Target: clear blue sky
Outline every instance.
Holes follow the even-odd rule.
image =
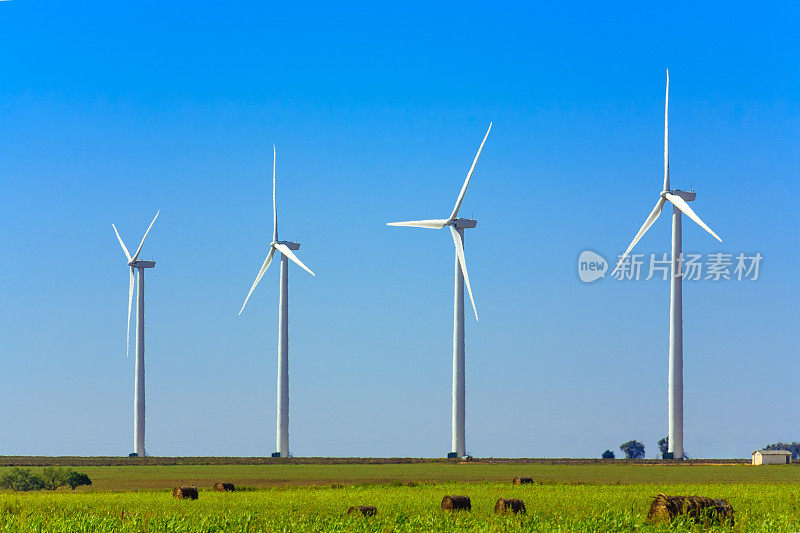
[[[128,268],[110,226],[113,221],[130,247],[135,247],[155,210],[162,210],[141,257],[159,262],[147,279],[147,452],[156,455],[265,455],[274,451],[278,269],[269,271],[240,318],[236,315],[271,240],[271,146],[277,144],[281,238],[301,241],[300,256],[318,277],[291,267],[291,448],[293,455],[440,456],[449,451],[453,251],[448,233],[386,226],[386,221],[447,216],[489,120],[495,122],[461,211],[480,223],[465,236],[468,264],[481,321],[467,321],[467,450],[477,456],[595,456],[633,437],[643,441],[651,458],[666,429],[668,283],[660,281],[580,283],[576,258],[587,247],[610,258],[624,250],[656,200],[661,187],[665,67],[671,75],[671,165],[673,186],[698,190],[695,209],[724,239],[722,246],[687,220],[683,248],[692,252],[762,253],[764,260],[758,282],[685,283],[686,450],[695,457],[742,456],[770,441],[800,439],[796,408],[800,370],[798,330],[800,80],[797,3],[674,3],[669,6],[499,3],[358,5],[172,2],[40,2],[11,0],[0,8],[0,454],[125,454],[132,450],[133,362],[124,352]],[[663,216],[636,248],[644,254],[668,251],[669,217]]]

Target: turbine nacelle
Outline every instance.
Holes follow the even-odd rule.
[[[457,218],[450,221],[449,224],[457,229],[462,229],[475,228],[477,224],[477,220],[472,219]]]
[[[687,202],[694,201],[696,198],[696,193],[693,191],[685,191],[677,189],[672,190],[662,191],[660,195],[663,198],[665,198],[667,194],[671,194],[677,196],[681,198]]]
[[[151,261],[137,260],[138,261],[133,261],[128,263],[128,265],[134,268],[154,268],[156,264],[156,262],[155,261]]]
[[[270,243],[270,247],[276,247],[274,246],[280,244],[284,245],[291,250],[298,250],[300,247],[300,243],[296,242],[288,241],[274,241]]]

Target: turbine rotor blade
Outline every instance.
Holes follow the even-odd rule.
[[[154,223],[158,217],[160,210],[158,210],[154,218],[151,222],[143,237],[139,246],[136,252],[132,257],[131,262],[135,262],[137,260],[147,236]]]
[[[304,264],[297,257],[285,244],[280,243],[276,243],[272,245],[284,255],[313,276],[315,277],[315,274]]]
[[[489,127],[482,141],[467,175],[464,183],[462,187],[449,220],[453,220],[457,215],[463,200],[472,175],[476,166],[477,162],[492,126],[491,121]]]
[[[128,250],[120,236],[114,224],[112,222],[112,226],[115,232],[117,238],[129,262],[131,262],[132,258]]]
[[[273,256],[275,252],[275,248],[271,246],[266,258],[261,267],[254,282],[251,287],[245,300],[242,307],[239,312],[239,315],[241,315],[252,293],[259,282],[268,268],[272,260]]]
[[[667,191],[670,190],[669,161],[669,152],[668,129],[668,116],[669,94],[669,72],[667,68],[666,94],[665,98],[664,139],[664,176],[663,191]]]
[[[669,201],[706,231],[720,242],[722,242],[722,239],[702,221],[699,217],[691,208],[685,200],[678,196],[670,193],[665,193],[665,197]]]
[[[273,144],[273,242],[278,241],[278,231],[277,214],[276,191],[276,148]]]
[[[654,208],[651,212],[618,262],[614,270],[611,274],[612,276],[620,267],[627,256],[635,245],[653,224],[660,214],[666,201],[665,198],[661,197]]]
[[[449,220],[445,219],[431,219],[429,220],[423,220],[387,223],[388,226],[400,226],[415,227],[433,229],[441,229],[448,224]]]
[[[128,314],[127,322],[126,345],[126,357],[129,357],[130,335],[130,320],[134,288],[135,278],[134,272],[134,268],[132,265],[130,268],[129,291]]]
[[[475,315],[477,322],[478,320],[478,316],[468,276],[464,252],[463,242],[461,236],[456,228],[450,225],[449,228],[453,237],[456,252],[461,269]]]

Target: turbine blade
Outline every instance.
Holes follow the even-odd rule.
[[[284,255],[313,276],[315,275],[306,265],[302,263],[292,251],[285,244],[277,243],[273,245]]]
[[[126,343],[126,357],[129,357],[130,333],[130,320],[134,288],[135,278],[134,271],[134,267],[130,267],[129,293],[128,312],[127,324]]]
[[[478,320],[478,316],[468,276],[464,252],[463,242],[461,237],[456,228],[452,226],[449,226],[453,238],[457,256],[465,282],[475,315],[477,322]]]
[[[651,212],[622,256],[611,274],[612,276],[620,267],[624,260],[636,244],[652,225],[658,217],[661,212],[666,201],[663,197],[661,197],[654,208]]]
[[[273,242],[278,241],[278,231],[277,214],[276,191],[276,148],[274,144],[273,149]]]
[[[274,254],[275,248],[271,246],[269,251],[264,262],[261,267],[253,284],[244,302],[242,307],[239,312],[239,315],[241,315],[252,293],[259,282],[268,268],[270,264]]]
[[[665,103],[664,148],[664,178],[663,191],[667,191],[670,190],[669,161],[669,152],[668,129],[668,116],[669,94],[669,72],[667,68],[667,74]]]
[[[472,175],[484,145],[492,126],[491,121],[489,127],[482,141],[467,175],[450,217],[450,220],[454,219],[457,215],[463,200]]]
[[[432,219],[430,220],[419,220],[415,221],[395,222],[387,223],[387,225],[392,226],[401,226],[414,227],[434,229],[442,229],[450,221],[446,219]]]
[[[132,258],[130,262],[135,262],[138,258],[146,238],[155,221],[158,217],[160,210],[158,210],[154,218],[151,222],[143,237],[139,246],[136,252]]]
[[[112,222],[112,226],[114,230],[118,240],[129,262],[130,262],[132,258],[129,252],[119,234],[114,224]]]
[[[722,242],[722,239],[702,221],[699,217],[691,208],[685,200],[680,197],[670,193],[666,193],[665,196],[669,201],[690,218],[720,242]]]

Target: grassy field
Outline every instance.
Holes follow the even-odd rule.
[[[736,510],[736,531],[800,531],[800,466],[755,467],[740,465],[557,464],[462,464],[433,462],[405,464],[363,464],[225,465],[81,467],[95,482],[89,490],[27,493],[0,493],[0,531],[343,531],[452,531],[456,530],[491,531],[663,531],[708,530],[684,521],[662,528],[645,523],[650,503],[656,494],[695,494],[728,499]],[[525,516],[494,516],[493,507],[499,497],[524,499],[528,511]],[[473,512],[450,514],[438,509],[445,494],[470,495]],[[169,489],[180,483],[194,484],[202,490],[197,501],[174,500]],[[380,514],[372,518],[348,518],[345,513],[350,505],[377,505]],[[231,481],[244,489],[233,493],[215,493],[209,489],[215,481]],[[534,485],[514,486],[509,482],[516,475],[534,477]]]
[[[307,464],[140,466],[82,466],[77,469],[88,474],[93,481],[93,490],[139,490],[172,488],[179,484],[191,484],[201,487],[209,487],[218,481],[229,481],[242,486],[263,488],[287,485],[317,485],[374,483],[378,484],[419,482],[426,483],[459,482],[507,482],[518,476],[532,477],[536,481],[544,484],[561,483],[567,484],[670,483],[737,483],[741,484],[800,483],[800,465],[755,467],[749,465],[649,464],[633,464],[622,461],[609,463],[581,464],[527,464],[449,463],[440,461],[434,462],[403,464],[349,464],[345,465]],[[0,467],[1,475],[11,467]]]

